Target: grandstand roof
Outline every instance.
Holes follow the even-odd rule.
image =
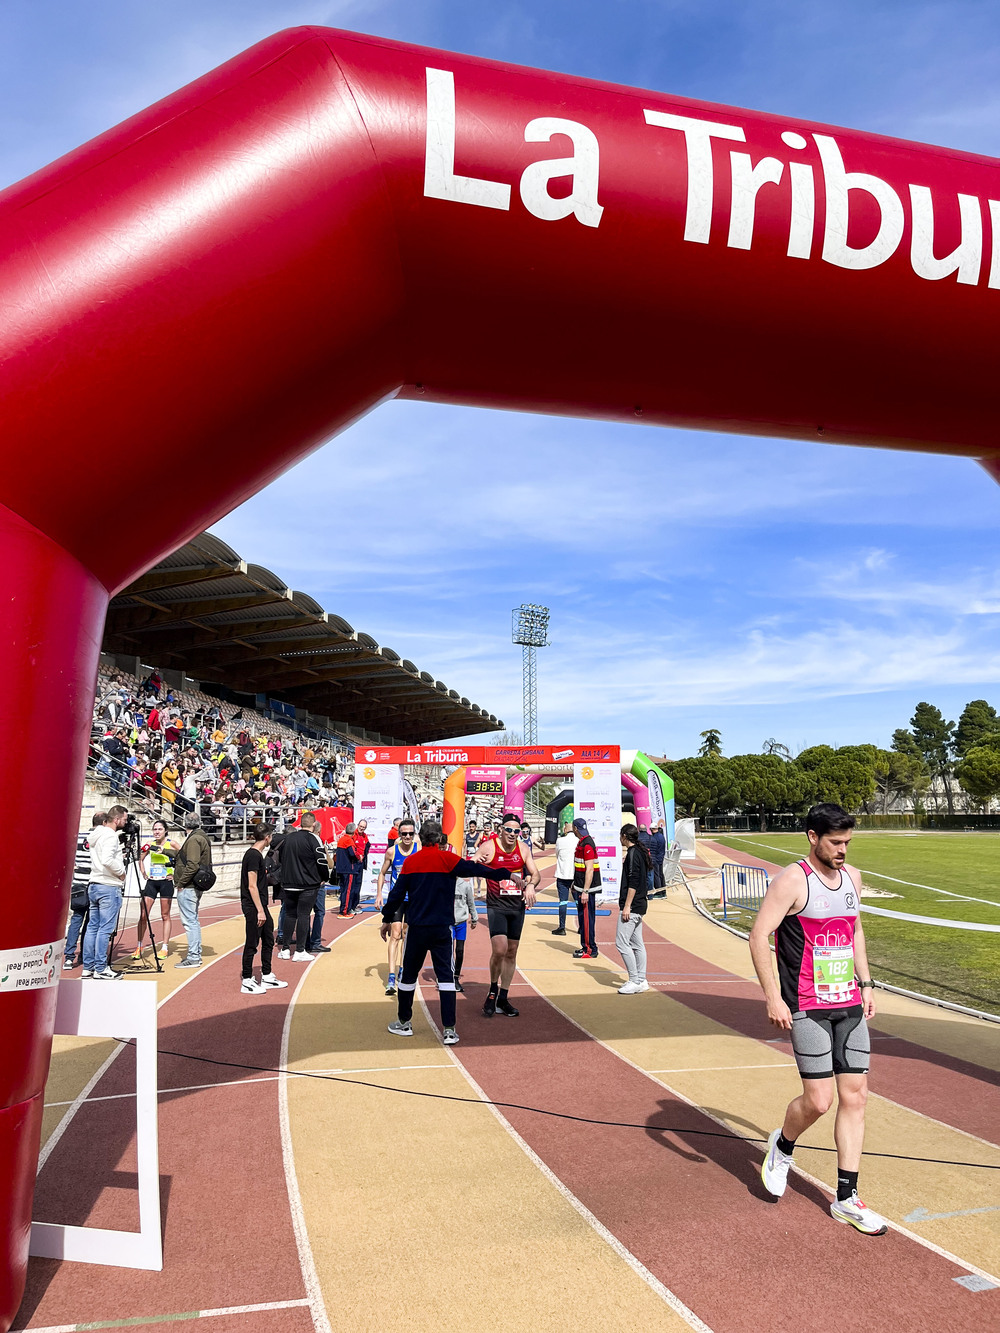
[[[271,570],[246,562],[215,535],[206,532],[175,551],[114,597],[109,608],[103,643],[105,652],[137,655],[150,665],[179,669],[195,679],[221,683],[238,692],[268,695],[330,720],[333,730],[364,728],[410,745],[505,728],[503,722],[337,615],[326,611],[309,595],[289,589]]]

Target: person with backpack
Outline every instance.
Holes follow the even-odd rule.
[[[186,814],[183,824],[188,834],[176,857],[174,872],[174,883],[179,911],[186,931],[187,943],[187,956],[175,965],[179,968],[194,968],[202,966],[202,935],[199,918],[201,895],[215,884],[216,877],[212,867],[212,851],[210,842],[202,830],[200,818],[194,814]]]
[[[624,851],[619,896],[619,917],[615,942],[628,973],[628,980],[618,989],[618,993],[627,995],[640,993],[649,989],[646,973],[646,952],[642,936],[643,918],[647,910],[649,873],[651,866],[649,851],[641,839],[640,830],[633,824],[622,825],[620,837]]]

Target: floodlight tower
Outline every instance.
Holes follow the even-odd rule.
[[[522,646],[523,730],[523,744],[528,745],[537,744],[537,704],[536,649],[548,646],[549,608],[536,604],[523,604],[512,612],[513,627],[512,634],[513,643]]]

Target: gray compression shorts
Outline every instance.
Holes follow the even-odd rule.
[[[870,1055],[870,1038],[861,1005],[838,1009],[801,1011],[792,1014],[791,1042],[799,1073],[802,1079],[829,1078],[836,1074],[863,1074],[868,1072]]]

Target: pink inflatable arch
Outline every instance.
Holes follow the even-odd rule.
[[[0,550],[6,581],[0,673],[0,805],[23,834],[6,840],[0,951],[47,944],[62,938],[99,644],[108,596],[359,416],[391,396],[964,454],[1000,471],[995,399],[1000,273],[1000,171],[985,158],[331,31],[302,28],[279,34],[0,195],[4,465],[0,479]],[[55,988],[0,993],[1,1323],[8,1327],[21,1295]],[[151,460],[203,481],[177,504],[148,504],[147,477]],[[32,783],[44,765],[44,796]]]

